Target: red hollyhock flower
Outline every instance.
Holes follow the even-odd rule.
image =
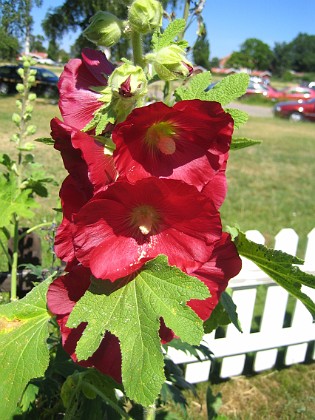
[[[62,74],[61,74],[58,86],[60,95],[59,106],[63,118],[66,123],[79,129],[83,129],[92,119],[95,112],[102,104],[99,100],[100,94],[92,90],[93,87],[102,86],[107,86],[107,77],[111,74],[115,67],[113,64],[108,61],[106,57],[101,51],[85,48],[82,52],[82,59],[71,59],[66,65]]]
[[[114,153],[114,159],[121,176],[125,176],[130,183],[143,178],[152,176],[179,179],[200,189],[213,178],[214,174],[220,169],[222,161],[219,157],[229,151],[233,127],[233,118],[224,111],[219,103],[199,100],[188,100],[176,103],[172,108],[161,102],[133,110],[126,120],[115,127],[112,134],[113,140],[116,145],[116,149]]]
[[[75,349],[78,341],[83,333],[87,323],[80,324],[77,328],[71,329],[66,326],[68,318],[75,304],[84,294],[90,284],[90,271],[82,266],[78,266],[69,273],[56,279],[49,287],[47,295],[47,301],[49,310],[55,315],[60,329],[62,340],[62,344],[65,350],[70,356],[72,360],[82,366],[89,367],[94,367],[103,373],[113,377],[116,381],[121,382],[121,355],[119,342],[117,338],[111,334],[107,332],[104,337],[99,347],[93,355],[85,361],[78,361],[75,353]]]
[[[227,192],[227,182],[225,173],[227,164],[228,154],[228,153],[222,155],[220,159],[222,163],[220,169],[209,182],[205,185],[201,191],[211,199],[217,209],[219,209],[223,203],[225,199]]]
[[[218,303],[222,293],[226,288],[230,279],[234,277],[241,271],[242,263],[235,246],[229,234],[223,232],[222,236],[220,241],[216,243],[214,250],[209,261],[191,274],[201,280],[208,288],[212,296],[204,300],[191,300],[188,304],[202,320],[207,320]]]
[[[87,203],[92,196],[91,188],[87,184],[87,188],[79,184],[77,180],[70,175],[64,180],[64,181],[61,187],[60,192],[61,203],[63,211],[63,219],[57,230],[55,239],[54,248],[57,257],[68,263],[66,268],[68,271],[72,264],[77,262],[76,261],[73,243],[73,215],[79,211],[83,205]]]
[[[168,255],[169,265],[175,265],[184,271],[189,273],[196,270],[204,263],[208,261],[215,243],[221,236],[221,223],[219,214],[211,200],[206,196],[198,192],[195,187],[176,180],[153,178],[144,179],[132,184],[123,181],[110,185],[106,191],[100,193],[86,204],[77,214],[74,218],[76,229],[74,236],[74,246],[77,259],[85,266],[90,268],[96,278],[108,279],[112,281],[127,276],[141,267],[147,261],[161,254]]]
[[[63,159],[64,165],[67,170],[77,181],[81,188],[90,189],[95,193],[104,189],[108,184],[113,182],[117,177],[117,173],[112,156],[106,155],[104,145],[91,136],[76,129],[76,128],[69,126],[56,118],[51,121],[51,136],[55,141],[54,148],[59,150]]]

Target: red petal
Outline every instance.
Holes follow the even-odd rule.
[[[231,240],[230,235],[224,232],[220,241],[216,246],[210,259],[210,260],[192,274],[201,280],[208,288],[211,294],[211,297],[205,300],[191,300],[188,304],[197,314],[200,318],[204,320],[208,319],[215,307],[218,303],[221,295],[228,285],[228,281],[239,273],[241,269],[242,263],[235,246]]]

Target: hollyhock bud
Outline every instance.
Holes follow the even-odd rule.
[[[146,58],[148,62],[152,63],[154,69],[160,78],[160,79],[168,81],[173,80],[180,78],[185,78],[192,73],[193,67],[191,63],[186,59],[185,55],[185,51],[178,45],[174,44],[163,48],[154,53],[147,54]]]
[[[129,9],[129,23],[132,29],[142,34],[146,34],[152,32],[156,29],[162,26],[162,22],[163,10],[162,6],[160,2],[156,0],[135,0],[131,5]]]
[[[107,47],[111,47],[117,43],[120,39],[122,34],[122,28],[123,24],[122,21],[112,14],[107,12],[99,11],[90,19],[90,24],[83,33],[86,38],[97,45]]]
[[[112,102],[117,119],[118,122],[123,121],[136,104],[147,94],[147,80],[143,69],[139,66],[135,66],[128,62],[125,62],[124,64],[114,70],[108,80],[108,86],[111,90],[113,97]]]

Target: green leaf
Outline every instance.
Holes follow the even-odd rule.
[[[259,144],[261,144],[261,141],[257,140],[253,140],[248,138],[237,138],[233,137],[232,140],[231,146],[231,150],[237,150],[248,147],[253,146]]]
[[[5,154],[0,154],[0,164],[4,165],[6,168],[10,170],[12,166],[14,163],[13,159],[12,161],[9,155]]]
[[[245,112],[238,109],[232,108],[226,108],[225,111],[231,115],[234,121],[234,126],[235,128],[239,128],[243,125],[248,121],[249,115]]]
[[[209,319],[204,322],[204,333],[209,334],[220,326],[224,326],[229,324],[231,322],[230,318],[223,305],[220,301],[213,311]]]
[[[244,73],[236,73],[228,76],[224,78],[219,82],[211,89],[207,92],[205,94],[204,100],[215,101],[219,102],[223,106],[227,104],[245,94],[249,81],[249,76]]]
[[[162,48],[171,45],[176,37],[180,34],[184,32],[186,24],[186,23],[185,19],[176,19],[170,23],[162,34],[158,35],[158,34],[154,36],[153,43],[154,51],[157,51]]]
[[[43,376],[49,364],[49,351],[46,341],[49,334],[48,327],[48,323],[50,316],[46,308],[46,295],[50,279],[36,286],[24,299],[0,306],[0,393],[1,397],[0,408],[0,419],[8,419],[15,412],[17,405],[26,386],[31,379]]]
[[[199,352],[201,352],[206,359],[211,359],[213,354],[207,347],[201,344],[197,346],[195,345],[191,345],[180,340],[181,339],[174,338],[171,342],[166,344],[165,347],[172,347],[178,350],[180,350],[191,355],[195,357],[199,360],[201,361],[202,359]]]
[[[76,354],[79,360],[84,360],[91,356],[99,346],[105,332],[109,331],[119,339],[122,353],[122,377],[125,390],[128,397],[145,406],[152,404],[156,398],[165,379],[163,368],[163,355],[159,337],[160,317],[164,319],[166,325],[174,331],[177,336],[191,344],[199,344],[203,336],[202,322],[186,303],[191,299],[205,299],[210,295],[206,286],[196,278],[188,276],[175,267],[168,266],[166,256],[160,256],[146,263],[142,270],[138,272],[133,280],[127,282],[126,278],[112,284],[110,281],[98,280],[93,281],[90,288],[74,307],[67,323],[67,327],[74,328],[84,322],[88,324],[76,347]]]
[[[211,78],[210,72],[205,72],[197,75],[192,78],[189,85],[186,87],[179,87],[175,93],[177,100],[187,100],[196,99],[219,102],[223,106],[224,106],[241,96],[246,92],[249,80],[249,76],[245,73],[241,73],[230,75],[224,78],[207,91],[205,90],[209,85]],[[237,120],[237,124],[239,124],[246,118],[246,114],[238,110],[236,112],[229,110],[227,111]]]
[[[87,369],[81,372],[76,372],[68,376],[61,389],[61,398],[66,410],[66,418],[79,418],[78,416],[84,397],[93,400],[98,396],[107,404],[110,406],[124,418],[130,418],[120,405],[116,396],[115,389],[121,389],[121,385],[119,384],[110,377],[101,373],[94,369]]]
[[[315,318],[315,303],[305,294],[301,290],[301,286],[304,285],[315,289],[315,276],[304,272],[293,264],[303,264],[303,261],[299,258],[288,254],[284,252],[268,248],[263,245],[257,244],[247,239],[244,233],[239,231],[237,236],[234,241],[240,255],[244,256],[252,261],[263,271],[276,282],[304,304],[311,314],[314,320]]]
[[[38,138],[34,140],[34,141],[48,145],[54,145],[55,141],[51,138],[47,138],[41,137],[43,138]]]
[[[175,90],[175,96],[177,101],[181,100],[204,99],[205,95],[205,90],[209,85],[212,77],[210,72],[202,72],[192,77],[189,82],[188,86],[181,86]]]
[[[5,179],[4,177],[0,177],[0,212],[1,216],[0,221],[0,228],[9,225],[13,214],[17,214],[21,217],[32,218],[34,214],[30,209],[38,206],[34,199],[30,197],[31,190],[26,189],[21,191],[17,187],[16,179],[14,178]]]
[[[221,302],[231,321],[236,328],[241,332],[242,332],[241,326],[239,321],[237,312],[237,308],[228,292],[224,291],[221,296],[220,301]]]

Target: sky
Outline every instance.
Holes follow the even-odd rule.
[[[259,3],[252,0],[207,0],[203,13],[204,20],[206,24],[210,46],[210,58],[216,57],[222,58],[234,51],[238,51],[242,43],[249,38],[256,38],[264,42],[273,48],[275,43],[290,42],[300,33],[306,33],[310,35],[315,35],[315,0],[265,0]],[[33,35],[43,34],[41,23],[48,10],[63,4],[65,0],[44,0],[41,8],[33,8],[32,12],[34,20]],[[79,34],[69,33],[61,42],[61,47],[69,52],[72,45]],[[196,40],[196,24],[193,24],[189,29],[185,38],[191,45]],[[176,17],[182,17],[180,10]]]

